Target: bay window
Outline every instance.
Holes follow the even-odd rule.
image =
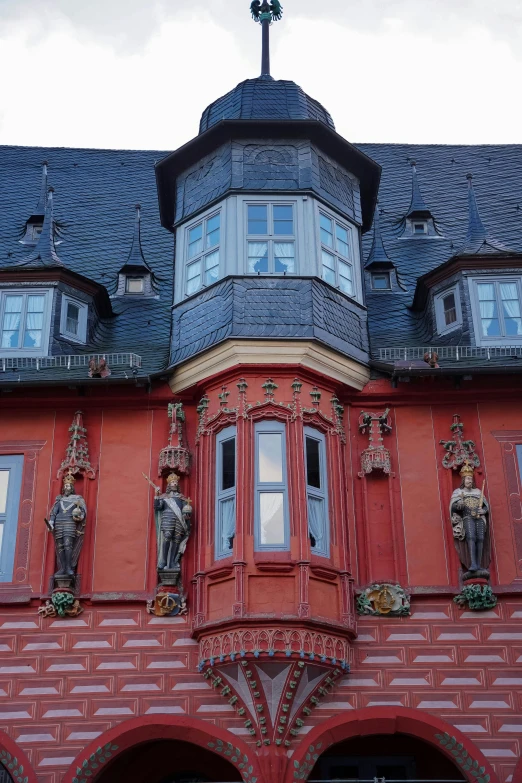
[[[236,427],[228,427],[217,434],[216,440],[216,504],[215,545],[216,559],[232,555],[236,523]]]
[[[506,278],[486,279],[475,278],[470,281],[472,300],[472,308],[477,342],[485,345],[490,344],[509,344],[513,342],[518,343],[522,338],[522,312],[521,303],[522,299],[521,282],[520,278]]]
[[[188,297],[205,286],[208,286],[217,281],[219,277],[221,229],[221,214],[217,212],[187,228],[185,259],[186,268],[185,281],[185,292]]]
[[[294,205],[277,203],[251,203],[246,205],[247,209],[247,274],[293,274],[296,270],[295,245],[295,226]]]
[[[325,439],[323,434],[309,427],[305,427],[305,448],[306,482],[308,520],[309,534],[312,552],[319,555],[329,556],[329,530],[327,492],[326,458]]]
[[[5,356],[14,355],[45,355],[48,349],[50,317],[52,295],[50,291],[42,290],[17,291],[11,290],[0,292],[0,353]]]
[[[285,427],[283,423],[272,421],[262,421],[255,424],[255,549],[260,550],[289,550],[289,533],[287,501],[287,481]]]
[[[13,573],[21,487],[23,460],[23,456],[0,456],[0,582],[12,582]]]

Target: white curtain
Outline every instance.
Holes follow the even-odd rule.
[[[260,538],[262,544],[271,545],[284,544],[283,493],[271,492],[273,493],[263,492],[259,493],[260,513]]]
[[[293,242],[274,242],[274,255],[276,260],[285,268],[288,273],[293,273],[294,269],[295,251]]]
[[[267,261],[268,251],[268,247],[267,243],[261,242],[248,242],[248,272],[253,273],[259,271],[266,271],[261,269],[256,269],[256,267],[261,260],[266,259],[264,266],[267,268],[268,260]]]
[[[308,495],[308,516],[310,533],[315,540],[315,549],[319,550],[323,550],[324,526],[324,500],[310,495]]]
[[[516,326],[516,334],[518,335],[522,334],[522,321],[520,317],[520,305],[518,297],[518,292],[516,283],[500,283],[500,291],[504,314],[508,318],[515,322]],[[512,333],[512,329],[507,328],[507,332]]]
[[[7,296],[5,302],[4,320],[3,329],[11,331],[19,328],[22,305],[22,296]]]
[[[230,539],[235,535],[235,498],[232,497],[220,502],[221,523],[222,553],[228,552],[232,550],[232,543]]]
[[[492,322],[498,318],[495,294],[495,289],[493,284],[486,284],[482,283],[477,286],[480,310],[480,315],[484,334],[488,335]]]
[[[26,320],[26,332],[24,338],[24,347],[40,347],[41,341],[41,332],[43,325],[44,296],[29,296]]]

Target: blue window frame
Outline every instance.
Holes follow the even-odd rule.
[[[236,485],[237,469],[236,446],[236,427],[229,427],[219,432],[216,438],[216,494],[215,551],[217,559],[230,556],[233,552],[233,543],[236,526]]]
[[[306,482],[308,519],[308,524],[312,553],[323,556],[329,557],[329,526],[327,493],[328,489],[326,463],[325,439],[323,434],[309,427],[304,427],[305,444]]]
[[[290,541],[288,514],[288,496],[286,454],[286,436],[284,423],[264,421],[255,424],[255,548],[259,551],[267,551],[288,550]]]
[[[8,582],[12,581],[18,522],[23,462],[23,456],[0,456],[0,582]]]

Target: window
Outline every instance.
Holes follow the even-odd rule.
[[[308,525],[312,552],[319,555],[329,556],[329,531],[328,514],[325,439],[323,434],[307,426],[304,432],[305,438],[306,484],[307,493]]]
[[[287,506],[287,493],[285,427],[282,423],[269,421],[257,423],[255,427],[255,545],[257,550],[285,550],[289,548],[289,536]]]
[[[218,212],[201,221],[187,229],[186,256],[186,278],[185,289],[186,295],[190,295],[218,280],[220,256],[219,250],[221,229],[221,216]]]
[[[435,296],[435,313],[438,333],[443,334],[461,326],[462,322],[459,288],[458,285],[448,289]]]
[[[144,290],[144,277],[127,276],[125,280],[125,292],[131,294],[142,294]]]
[[[34,291],[1,291],[1,308],[0,323],[1,329],[0,350],[3,355],[16,354],[43,355],[47,353],[49,333],[51,291],[32,290]]]
[[[295,274],[295,229],[294,206],[290,204],[277,204],[247,204],[247,270],[249,274]]]
[[[322,277],[327,282],[351,296],[355,296],[355,289],[353,267],[353,257],[351,243],[351,233],[349,229],[324,213],[320,211],[320,229],[322,264]]]
[[[414,235],[422,235],[427,234],[428,229],[426,221],[412,221],[412,231]]]
[[[0,582],[8,582],[12,581],[16,543],[22,474],[23,456],[0,456]]]
[[[84,343],[86,340],[87,324],[88,306],[84,303],[73,299],[66,295],[62,295],[62,303],[60,332],[63,336],[76,341]]]
[[[391,289],[390,276],[389,272],[383,272],[381,273],[372,273],[371,276],[372,288],[375,290],[387,290]]]
[[[231,555],[233,551],[233,540],[235,535],[236,505],[236,427],[229,427],[219,432],[216,438],[216,543],[215,548],[216,558],[223,558]]]
[[[521,282],[519,278],[513,279],[483,280],[475,279],[471,281],[473,295],[472,301],[474,321],[477,340],[486,343],[508,343],[512,341],[519,342],[522,338],[521,289]]]

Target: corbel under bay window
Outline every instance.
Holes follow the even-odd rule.
[[[329,557],[329,530],[328,511],[326,458],[325,439],[323,434],[312,428],[306,426],[304,430],[305,441],[306,485],[308,517],[308,526],[312,553]]]
[[[83,343],[86,342],[87,325],[88,305],[66,295],[62,295],[62,300],[60,330],[61,335],[71,340]]]
[[[189,225],[186,229],[185,240],[185,295],[189,296],[195,293],[203,287],[208,286],[217,281],[220,274],[221,213],[218,211]]]
[[[437,330],[438,334],[444,334],[462,326],[462,318],[460,296],[460,290],[458,284],[441,292],[434,297],[434,301]]]
[[[505,277],[499,278],[473,278],[469,280],[474,327],[477,344],[486,345],[508,345],[513,343],[518,344],[522,339],[522,298],[521,277]]]
[[[215,526],[215,553],[216,559],[227,557],[233,553],[233,542],[236,526],[236,428],[232,426],[224,429],[217,434],[216,439],[216,493]]]
[[[13,573],[19,510],[23,462],[23,456],[17,455],[0,456],[0,582],[12,582]]]
[[[286,441],[285,424],[274,421],[262,421],[255,424],[255,550],[260,551],[280,551],[288,550],[290,544],[288,510],[288,490],[286,456]]]
[[[12,356],[42,356],[47,355],[49,340],[49,335],[52,299],[52,291],[43,289],[29,290],[10,290],[0,291],[0,355],[5,357]]]

